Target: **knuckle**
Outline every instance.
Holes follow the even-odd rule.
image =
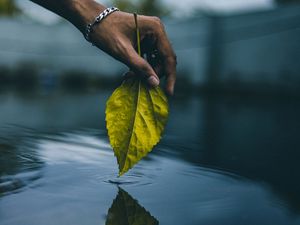
[[[144,61],[143,59],[138,57],[139,58],[136,58],[133,60],[132,61],[133,66],[140,72],[146,72],[148,69],[147,65]]]
[[[152,16],[151,19],[152,19],[154,23],[159,24],[161,24],[162,23],[160,18],[156,16]]]
[[[175,53],[173,52],[167,57],[166,58],[167,62],[172,65],[175,65],[176,67],[177,63],[177,57]]]
[[[139,69],[143,72],[147,72],[148,71],[148,67],[146,63],[144,61],[140,60],[139,65]]]
[[[161,30],[165,27],[164,26],[160,18],[156,16],[152,16],[151,19],[155,28]]]

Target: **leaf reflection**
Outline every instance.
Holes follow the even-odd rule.
[[[111,207],[108,211],[107,219],[106,221],[106,225],[157,225],[159,224],[158,220],[149,213],[145,208],[140,205],[139,205],[138,201],[134,199],[125,191],[119,187],[118,193],[117,196],[113,202]]]

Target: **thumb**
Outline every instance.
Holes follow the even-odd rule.
[[[145,59],[138,55],[138,54],[133,47],[131,51],[130,51],[128,56],[129,56],[127,64],[136,74],[145,78],[150,86],[155,87],[159,85],[159,79],[153,68],[150,65]]]

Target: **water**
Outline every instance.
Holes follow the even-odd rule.
[[[299,139],[300,117],[300,104],[295,100],[280,100],[198,96],[175,99],[171,102],[171,114],[163,139],[150,155],[122,177],[118,178],[117,164],[109,145],[105,129],[104,114],[104,104],[110,92],[89,94],[67,94],[27,95],[3,92],[0,96],[1,103],[0,121],[0,225],[97,224],[140,225],[157,224],[166,225],[181,224],[186,225],[215,224],[244,225],[260,224],[265,225],[300,225],[300,185],[299,178],[300,164]]]

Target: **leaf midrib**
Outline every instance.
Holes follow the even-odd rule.
[[[136,109],[134,115],[133,122],[132,124],[130,137],[126,150],[126,154],[125,159],[123,164],[122,169],[123,170],[126,163],[127,158],[129,150],[129,146],[130,146],[132,140],[133,132],[135,125],[136,118],[138,110],[139,101],[140,97],[140,91],[141,81],[139,81],[138,87],[138,91],[136,103]]]

